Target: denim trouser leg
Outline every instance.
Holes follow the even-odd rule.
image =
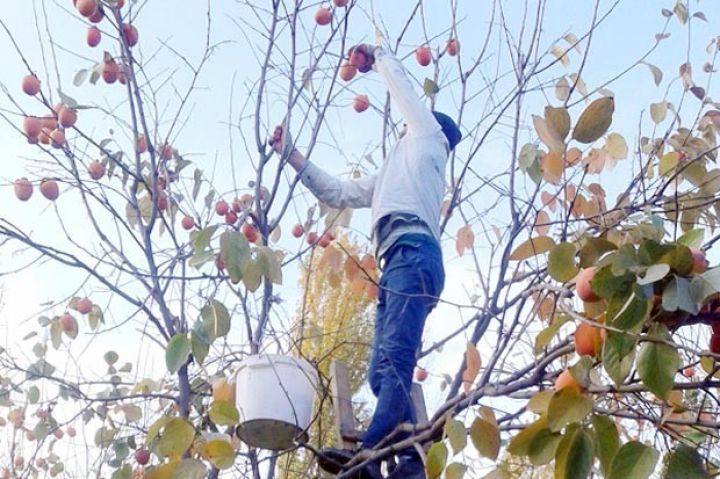
[[[372,392],[377,398],[377,405],[369,427],[363,439],[363,448],[373,447],[403,422],[417,422],[410,394],[413,371],[426,317],[435,306],[444,282],[444,277],[441,254],[438,246],[432,238],[414,235],[409,238],[402,237],[386,254],[387,262],[380,280],[380,287],[372,355],[369,368],[369,381]]]

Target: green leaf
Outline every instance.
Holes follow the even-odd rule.
[[[258,266],[262,275],[274,283],[279,285],[282,284],[282,272],[280,264],[272,249],[266,246],[263,246],[258,248],[257,260]]]
[[[40,397],[40,391],[38,387],[34,385],[27,390],[26,394],[28,402],[32,404],[36,404],[39,401]]]
[[[104,355],[103,357],[106,363],[110,366],[111,366],[117,362],[119,358],[118,354],[114,351],[107,351]]]
[[[624,356],[634,347],[636,340],[635,336],[640,332],[651,310],[651,303],[645,296],[645,294],[641,287],[636,285],[632,292],[627,296],[615,296],[610,299],[606,313],[608,325],[628,333],[629,334],[608,334],[607,338],[620,355]]]
[[[548,408],[547,419],[550,430],[554,432],[559,431],[569,424],[576,423],[583,421],[592,410],[593,402],[591,398],[580,393],[574,388],[566,387],[556,392],[551,399]]]
[[[259,265],[255,260],[251,260],[247,268],[243,277],[243,282],[246,288],[251,292],[255,292],[259,287],[261,283],[262,279],[261,271]]]
[[[89,77],[90,71],[86,69],[80,69],[75,75],[73,79],[73,85],[77,87],[80,87],[87,79]]]
[[[201,313],[203,329],[207,335],[207,338],[212,342],[217,338],[225,336],[229,333],[231,326],[231,319],[228,311],[224,304],[216,300],[212,299],[202,308]]]
[[[33,429],[33,434],[37,442],[41,442],[48,434],[50,429],[49,423],[42,421],[37,423]]]
[[[576,246],[573,244],[565,242],[556,245],[550,250],[548,258],[548,272],[551,277],[557,281],[562,282],[567,282],[576,276],[579,270],[575,263]]]
[[[710,479],[711,477],[705,467],[703,458],[696,449],[683,444],[679,444],[674,451],[667,454],[665,458],[665,466],[662,475],[662,479]]]
[[[648,334],[648,341],[643,343],[638,353],[637,368],[640,378],[645,386],[659,398],[666,399],[667,395],[672,389],[676,372],[681,363],[681,359],[676,348],[668,344],[652,341],[657,340],[671,341],[671,337],[665,325],[655,323]]]
[[[604,340],[602,353],[603,365],[605,370],[617,386],[621,385],[629,374],[634,363],[635,355],[634,349],[626,354],[620,354],[613,345],[612,338],[616,333],[608,330],[606,342]]]
[[[574,425],[569,427],[559,444],[557,448],[555,462],[555,479],[583,479],[588,477],[592,469],[593,453],[593,444],[591,438],[580,426]],[[627,479],[633,476],[627,476]]]
[[[562,314],[556,316],[553,322],[536,336],[534,348],[535,354],[539,354],[549,343],[555,336],[563,325],[571,319],[568,315]]]
[[[459,463],[452,463],[448,465],[445,471],[445,479],[463,479],[464,475],[467,470],[467,466],[463,464]]]
[[[702,245],[704,237],[705,230],[700,228],[696,228],[698,229],[693,229],[686,232],[681,237],[677,239],[677,243],[688,247],[689,248],[698,248]]]
[[[186,361],[191,351],[191,346],[190,341],[185,334],[175,334],[167,344],[165,357],[167,369],[170,373],[174,373],[178,371]]]
[[[201,448],[201,455],[219,469],[228,469],[233,466],[235,459],[235,452],[229,442],[221,439],[216,439],[204,443]]]
[[[701,274],[694,276],[690,286],[691,294],[694,301],[698,304],[703,304],[712,296],[720,292],[720,268],[713,268]]]
[[[93,305],[90,312],[88,313],[87,318],[88,324],[93,331],[96,330],[100,323],[104,322],[104,315],[101,308],[97,305]]]
[[[220,235],[220,257],[224,264],[232,283],[236,284],[241,280],[250,260],[251,255],[249,243],[245,235],[237,231],[226,231]]]
[[[659,457],[659,453],[653,448],[636,441],[632,441],[623,445],[619,450],[613,461],[608,479],[645,479],[649,478],[653,471]]]
[[[508,444],[507,449],[510,454],[518,456],[527,456],[529,452],[533,439],[543,430],[548,430],[548,422],[546,416],[541,416],[538,420],[530,424],[513,437]]]
[[[562,434],[553,432],[548,429],[543,429],[531,441],[528,452],[528,456],[532,464],[538,466],[550,463],[556,454],[557,448],[562,438]]]
[[[682,277],[675,276],[666,286],[663,291],[662,300],[662,308],[666,311],[670,312],[679,310],[686,311],[692,314],[697,314],[700,308],[696,302],[696,294],[691,287],[691,282]]]
[[[614,243],[604,238],[589,238],[582,247],[579,252],[580,266],[583,268],[591,267],[596,265],[598,261],[604,254],[617,249],[617,245]]]
[[[547,389],[536,393],[530,398],[526,406],[528,410],[537,414],[544,415],[547,413],[548,407],[551,399],[555,392],[553,389]]]
[[[197,269],[201,268],[203,265],[209,262],[214,261],[216,257],[215,254],[210,251],[198,251],[189,259],[188,264],[191,267]]]
[[[592,423],[597,442],[597,455],[600,461],[601,468],[605,477],[609,474],[613,460],[620,446],[620,442],[618,430],[614,421],[610,418],[606,416],[593,415],[592,419]]]
[[[218,225],[214,225],[208,227],[201,230],[195,230],[190,233],[190,242],[195,252],[203,252],[209,247],[211,239],[218,227]]]
[[[195,360],[198,364],[202,364],[209,353],[210,341],[200,322],[197,322],[191,333],[191,351]]]
[[[157,445],[157,452],[164,457],[179,457],[191,446],[195,436],[194,426],[185,419],[181,418],[171,418],[163,428],[162,435]]]
[[[549,251],[555,244],[555,241],[551,238],[547,236],[539,236],[527,240],[519,245],[510,255],[508,259],[511,261],[521,261]]]
[[[427,454],[426,471],[428,479],[434,479],[440,477],[445,467],[448,454],[447,448],[443,442],[435,442],[430,448]]]
[[[208,477],[208,472],[207,468],[203,462],[197,459],[183,459],[175,470],[173,477],[185,479],[204,479]]]
[[[613,256],[613,260],[611,269],[614,276],[621,276],[628,272],[632,268],[638,265],[639,261],[637,252],[632,244],[626,244],[621,246]]]
[[[440,91],[440,89],[436,82],[429,78],[425,78],[423,86],[423,90],[426,96],[430,97],[436,94]]]
[[[210,407],[209,414],[211,420],[218,425],[236,425],[239,421],[239,413],[234,404],[228,401],[220,400],[222,401],[213,401]]]
[[[444,429],[454,455],[456,455],[466,447],[467,443],[467,432],[464,425],[461,421],[454,419],[449,419],[446,423]]]
[[[612,272],[611,266],[606,266],[597,270],[592,280],[591,285],[592,290],[599,296],[604,299],[609,299],[617,295],[627,294],[630,289],[636,280],[635,276],[630,273],[620,276],[615,276]]]
[[[121,468],[114,471],[112,475],[111,474],[111,479],[131,479],[132,475],[132,467],[128,464],[124,464]]]
[[[669,264],[673,271],[679,275],[684,276],[689,274],[692,270],[694,262],[692,253],[688,247],[680,244],[674,247],[673,247],[663,254],[656,262],[659,263],[665,263]]]
[[[481,456],[488,458],[494,461],[498,456],[500,448],[500,432],[498,426],[480,417],[476,417],[471,425],[470,432],[471,441]]]

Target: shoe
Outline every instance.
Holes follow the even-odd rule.
[[[416,454],[410,455],[399,455],[397,465],[391,473],[387,477],[387,479],[426,479],[425,467],[420,457]]]
[[[319,467],[325,471],[332,474],[337,474],[342,471],[343,467],[354,457],[355,452],[350,450],[335,448],[323,448],[318,451],[317,457],[316,456]]]
[[[316,455],[318,466],[325,471],[331,474],[338,475],[343,471],[344,467],[357,453],[350,450],[335,448],[323,448]],[[366,465],[351,477],[353,479],[382,479],[380,464],[375,461]]]

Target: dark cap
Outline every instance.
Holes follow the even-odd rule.
[[[457,125],[453,119],[444,113],[433,111],[434,117],[441,127],[443,132],[447,139],[451,150],[452,151],[460,141],[462,139],[462,135]]]

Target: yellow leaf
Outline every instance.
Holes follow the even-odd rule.
[[[464,225],[459,229],[457,233],[456,244],[456,249],[459,256],[463,256],[466,249],[472,249],[474,242],[474,234],[470,226],[471,225]]]
[[[555,241],[551,238],[547,236],[539,236],[530,239],[522,243],[513,251],[509,257],[509,260],[514,261],[521,261],[546,252],[550,250],[555,245]]]
[[[665,176],[671,176],[679,162],[679,157],[678,153],[673,151],[665,154],[660,158],[659,165],[659,171],[660,175]]]
[[[557,100],[564,101],[568,98],[570,90],[570,86],[565,76],[563,76],[556,82],[555,87],[555,93]]]
[[[665,100],[657,103],[651,103],[650,108],[650,112],[651,118],[654,123],[658,124],[662,122],[666,117],[667,112],[668,108],[668,104]]]
[[[612,117],[614,110],[614,98],[610,96],[596,99],[583,111],[574,128],[572,138],[581,143],[591,143],[595,141],[605,134],[612,122]]]
[[[193,425],[183,418],[173,418],[164,426],[162,434],[157,446],[157,450],[159,454],[165,457],[170,457],[174,458],[179,457],[191,446],[195,433]]]
[[[466,353],[466,367],[463,373],[463,386],[466,393],[469,391],[479,372],[481,367],[481,359],[478,351],[475,345],[471,343],[468,343]]]
[[[564,150],[564,145],[561,139],[555,131],[549,126],[544,118],[537,115],[533,115],[533,124],[540,140],[552,151],[560,152]]]
[[[160,465],[152,468],[146,471],[143,477],[145,479],[174,479],[174,474],[180,463],[180,459],[175,459],[167,464]]]
[[[605,149],[612,158],[619,159],[623,159],[627,158],[628,151],[628,147],[626,142],[623,136],[617,133],[611,133],[606,140]]]
[[[561,155],[555,151],[551,151],[541,158],[541,168],[544,179],[553,184],[559,184],[561,181],[563,170],[564,172],[565,163]]]
[[[492,460],[496,460],[500,449],[500,432],[498,426],[477,416],[473,422],[470,429],[470,434],[473,444],[481,456],[488,458]]]
[[[554,56],[560,60],[564,67],[568,67],[570,63],[570,61],[564,49],[558,45],[555,45],[551,50],[551,52]]]
[[[429,479],[435,479],[441,476],[446,464],[448,453],[447,448],[443,442],[439,442],[432,444],[427,455],[426,469],[427,475]]]
[[[555,107],[545,106],[544,115],[547,126],[553,130],[561,141],[565,140],[571,128],[571,120],[567,109],[563,107],[553,108]]]
[[[227,469],[233,466],[235,459],[235,452],[230,443],[221,439],[215,439],[202,444],[200,452],[202,457],[210,462],[219,469]]]

